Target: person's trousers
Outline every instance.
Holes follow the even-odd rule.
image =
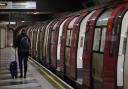
[[[28,53],[23,52],[19,51],[18,52],[19,63],[20,75],[21,76],[23,76],[23,65],[24,67],[24,77],[26,77],[27,69],[27,65],[28,57]]]

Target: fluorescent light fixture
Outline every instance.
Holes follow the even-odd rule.
[[[22,21],[20,22],[24,22],[26,21]]]
[[[39,14],[39,12],[35,12],[32,14]]]
[[[10,24],[15,25],[17,23],[15,22],[10,22]]]
[[[15,25],[17,23],[15,22],[0,22],[0,24],[2,24],[9,25],[7,24]]]

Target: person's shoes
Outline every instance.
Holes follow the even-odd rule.
[[[26,76],[23,77],[26,78]]]

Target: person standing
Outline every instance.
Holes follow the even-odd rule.
[[[16,40],[16,44],[15,42],[16,46],[17,48],[18,46],[18,54],[19,64],[20,74],[20,78],[22,78],[23,76],[23,68],[22,68],[24,64],[24,79],[25,77],[26,79],[27,68],[27,64],[29,53],[30,48],[31,44],[30,39],[26,34],[26,31],[23,29],[21,32],[20,36],[19,34]]]

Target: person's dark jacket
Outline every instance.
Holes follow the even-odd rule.
[[[15,42],[15,46],[18,47],[19,52],[21,49],[20,48],[20,44],[21,40],[25,35],[29,40],[30,41],[29,37],[25,34],[27,33],[21,33],[21,34],[17,36],[17,38]],[[30,46],[31,46],[31,45],[30,44]]]

